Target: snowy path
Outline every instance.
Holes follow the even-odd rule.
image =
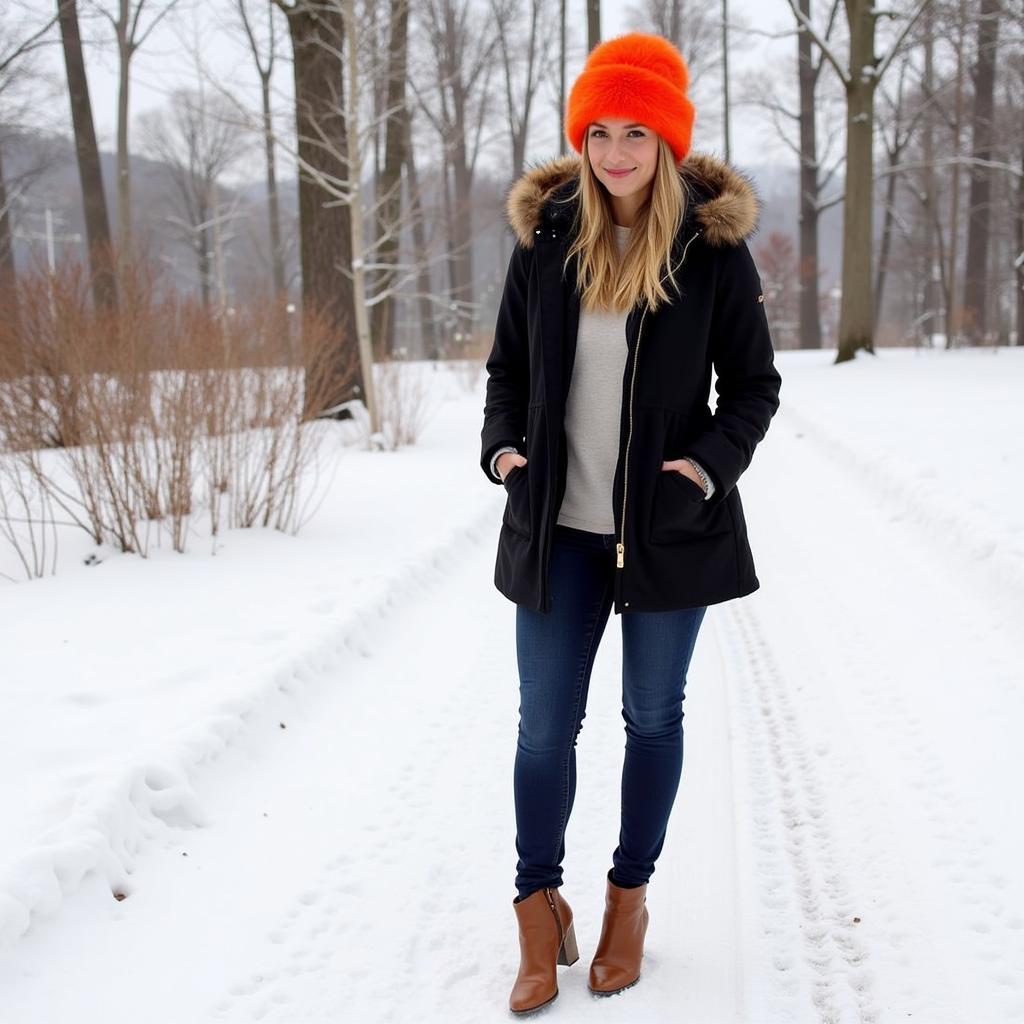
[[[302,704],[283,703],[275,715],[253,726],[247,743],[226,753],[203,787],[209,824],[175,847],[141,859],[129,900],[113,904],[101,883],[87,880],[57,918],[36,925],[0,968],[7,1021],[75,1020],[84,996],[96,1019],[130,1021],[144,1005],[152,1021],[460,1021],[501,1020],[518,959],[512,899],[515,855],[511,784],[518,699],[514,661],[514,608],[488,585],[493,548],[489,536],[441,566],[437,581],[367,633],[362,651],[324,666],[322,683],[308,684]],[[703,691],[687,697],[687,723],[694,722],[677,817],[665,848],[645,965],[650,984],[634,989],[630,1000],[595,1001],[586,989],[586,969],[599,930],[606,870],[617,838],[618,780],[624,736],[618,711],[621,640],[613,616],[598,655],[579,752],[580,785],[569,832],[565,891],[576,912],[581,959],[562,975],[559,1014],[563,1019],[658,1020],[683,1010],[694,1019],[738,1021],[731,784],[719,655],[710,644],[698,645],[693,672]],[[116,984],[105,984],[96,960],[116,965]]]

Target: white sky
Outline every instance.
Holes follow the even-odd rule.
[[[233,25],[234,2],[227,0],[205,3],[200,0],[182,0],[180,8],[162,22],[133,60],[131,110],[133,119],[145,110],[163,106],[173,88],[197,84],[197,72],[186,39],[202,39],[201,58],[210,73],[234,89],[249,92],[253,109],[259,105],[255,74],[239,30]],[[112,151],[115,147],[117,60],[112,44],[104,49],[89,47],[86,56],[93,110],[102,147]],[[780,143],[763,115],[734,108],[732,132],[732,160],[739,164],[761,164],[767,160],[792,161],[792,156]],[[795,41],[791,35],[779,40],[737,35],[729,57],[734,101],[744,72],[771,62],[783,68],[794,59]],[[790,31],[791,17],[785,0],[729,0],[730,21],[740,18],[764,31]],[[692,148],[722,151],[720,114],[698,104]],[[291,94],[291,63],[281,63],[275,75],[275,105],[283,117],[288,117]],[[628,30],[625,3],[604,3],[602,33],[605,38]],[[553,132],[546,124],[543,134],[535,128],[528,158],[536,159],[554,151]],[[569,4],[569,27],[579,40],[585,30],[585,7],[581,0]],[[110,40],[111,27],[101,18],[82,28],[87,37]],[[47,67],[58,77],[64,75],[60,50],[56,45],[44,57]],[[567,85],[571,85],[582,64],[582,59],[567,68]],[[69,115],[65,104],[54,111],[69,132]],[[500,160],[503,141],[494,148],[494,160]],[[254,176],[243,171],[241,180]]]

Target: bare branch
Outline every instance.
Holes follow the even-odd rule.
[[[808,32],[819,49],[832,65],[844,86],[850,86],[852,79],[849,71],[832,50],[826,38],[821,35],[810,20],[802,13],[793,0],[786,0],[801,30]]]
[[[912,28],[931,0],[920,0],[915,10],[906,22],[891,47],[888,53],[876,67],[875,75],[876,81],[881,80],[892,61],[901,49],[903,42]]]
[[[11,65],[24,55],[46,44],[43,39],[58,19],[56,12],[37,29],[19,43],[14,44],[12,49],[0,52],[0,76],[5,75]]]

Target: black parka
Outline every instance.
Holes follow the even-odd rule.
[[[620,407],[607,412],[620,418],[620,439],[612,493],[616,546],[614,612],[671,610],[709,605],[749,594],[759,588],[737,483],[779,405],[781,378],[776,368],[760,279],[746,242],[756,228],[760,204],[749,179],[716,156],[692,153],[678,168],[687,196],[687,212],[671,253],[679,292],[663,277],[672,299],[652,313],[643,300],[628,313],[625,330],[627,350]],[[480,465],[490,481],[489,461],[499,446],[512,445],[529,460],[506,475],[507,499],[499,535],[494,577],[495,587],[509,599],[537,611],[550,611],[549,566],[553,531],[566,486],[567,450],[564,421],[580,315],[574,260],[562,277],[574,209],[568,198],[578,182],[580,157],[571,153],[532,167],[512,186],[505,205],[517,239],[509,263],[489,358]],[[702,487],[675,471],[661,470],[661,463],[691,455],[713,479],[715,493],[706,501]],[[716,374],[716,411],[709,409],[712,366]]]

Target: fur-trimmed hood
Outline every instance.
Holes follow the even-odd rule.
[[[679,167],[679,173],[689,195],[687,217],[700,226],[705,241],[714,246],[737,245],[756,231],[762,204],[751,179],[722,159],[708,153],[690,153]],[[565,201],[575,188],[579,173],[581,156],[572,153],[555,157],[529,167],[511,187],[506,197],[506,214],[517,237],[526,249],[532,247],[537,229],[571,218],[572,207]]]

